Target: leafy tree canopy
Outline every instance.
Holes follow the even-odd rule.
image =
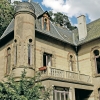
[[[49,13],[51,17],[51,21],[55,23],[55,24],[59,24],[61,26],[69,28],[71,30],[75,29],[76,27],[71,25],[70,20],[69,22],[68,16],[65,15],[59,12],[55,13],[54,13],[51,11],[49,11]]]
[[[14,6],[11,5],[9,1],[10,0],[0,0],[0,36],[1,36],[8,25],[11,21],[13,17],[14,13]]]
[[[26,78],[26,73],[25,69],[22,73],[22,74],[19,81],[17,83],[14,79],[14,77],[10,76],[9,75],[8,81],[4,82],[0,82],[0,100],[38,100],[40,99],[45,100],[49,100],[49,98],[51,90],[48,88],[46,91],[45,89],[41,84],[40,82],[36,82],[36,80],[40,81],[39,80],[40,75],[39,74],[34,77],[33,77],[29,79],[30,78]]]

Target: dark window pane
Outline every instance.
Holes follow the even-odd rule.
[[[31,52],[31,45],[29,43],[28,48],[28,63],[30,66],[30,62]]]
[[[6,74],[9,74],[10,73],[11,61],[11,56],[10,52],[11,54],[11,49],[9,47],[7,50],[7,63],[6,70]]]
[[[100,87],[98,90],[99,98],[99,100],[100,100]]]
[[[94,55],[97,56],[99,55],[99,50],[94,50]]]
[[[15,48],[15,64],[17,64],[17,45]]]
[[[97,59],[96,57],[97,69],[97,73],[100,74],[100,57],[98,57]]]
[[[46,66],[46,54],[43,54],[43,66]]]

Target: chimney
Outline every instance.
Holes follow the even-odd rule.
[[[86,20],[84,15],[82,15],[77,18],[78,22],[78,28],[79,40],[80,41],[85,39],[87,35],[87,29],[86,24]]]

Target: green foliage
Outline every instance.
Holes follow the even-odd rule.
[[[61,26],[69,28],[71,30],[75,29],[76,27],[71,25],[70,20],[69,22],[68,16],[65,15],[59,12],[55,13],[54,14],[51,10],[49,13],[51,17],[51,21],[55,23],[55,24],[59,24]]]
[[[19,81],[17,83],[14,79],[14,77],[10,76],[8,77],[8,81],[6,82],[0,82],[0,100],[38,100],[40,99],[45,100],[49,100],[50,92],[51,90],[48,88],[46,91],[44,88],[41,84],[41,82],[36,82],[36,80],[39,81],[39,79],[40,75],[38,74],[34,77],[30,78],[26,78],[26,74],[25,69],[22,73],[22,74]]]
[[[11,21],[13,17],[14,13],[14,6],[10,5],[10,1],[8,0],[0,0],[0,36],[1,36],[8,25]]]

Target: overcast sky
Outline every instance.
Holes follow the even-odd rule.
[[[87,22],[89,22],[97,19],[100,18],[100,0],[32,0],[38,2],[41,4],[41,5],[46,7],[45,9],[45,11],[47,7],[47,10],[51,10],[55,12],[61,12],[69,16],[71,21],[72,21],[73,24],[77,24],[75,20],[75,18],[79,16],[80,15],[85,15],[86,17]],[[15,0],[18,1],[22,1],[20,0]],[[12,0],[13,3],[14,0]]]

